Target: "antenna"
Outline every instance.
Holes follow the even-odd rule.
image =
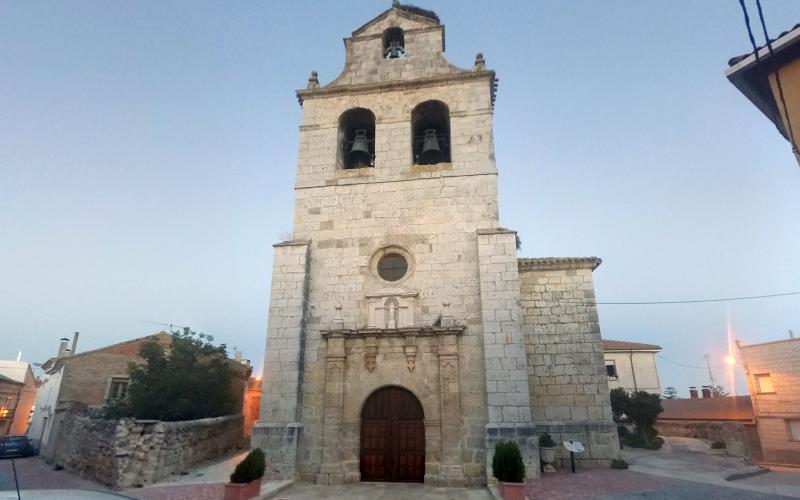
[[[706,363],[712,388],[712,389],[716,387],[716,386],[713,375],[710,365],[709,360],[709,354],[705,354],[704,356]]]
[[[169,331],[170,333],[174,333],[173,329],[175,328],[173,327],[182,328],[187,328],[173,323],[170,323],[160,322],[145,320],[141,320],[142,322],[160,325],[163,326],[167,326],[169,327]]]

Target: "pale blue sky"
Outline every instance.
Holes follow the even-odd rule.
[[[12,358],[22,349],[24,359],[39,363],[55,353],[59,337],[81,331],[80,351],[151,333],[160,328],[144,320],[190,325],[240,349],[260,367],[266,328],[272,245],[290,226],[300,110],[293,93],[315,68],[324,84],[340,73],[344,58],[342,38],[390,5],[389,1],[316,2],[0,1],[0,358]],[[523,256],[601,256],[605,262],[595,273],[598,300],[659,300],[749,295],[800,290],[799,252],[800,169],[776,129],[723,76],[727,59],[749,49],[738,0],[448,2],[431,0],[419,4],[435,10],[447,26],[447,59],[468,68],[479,50],[501,79],[494,121],[503,225],[520,231]],[[605,337],[661,344],[667,359],[700,366],[705,352],[721,364],[728,318],[736,336],[746,343],[785,338],[790,327],[800,334],[799,296],[750,302],[673,306],[600,306],[601,326]],[[800,1],[765,0],[766,18],[774,35],[800,21]],[[660,362],[662,387],[707,384],[706,373]]]

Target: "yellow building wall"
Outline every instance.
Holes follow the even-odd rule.
[[[794,142],[796,144],[800,143],[800,59],[797,59],[781,67],[778,71],[780,77],[784,98],[793,130]],[[775,73],[769,75],[769,82],[785,129],[788,133],[789,129],[782,103],[781,102]],[[800,163],[800,155],[794,153],[799,163]]]

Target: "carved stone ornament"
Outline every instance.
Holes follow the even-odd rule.
[[[397,286],[393,287],[384,287],[367,294],[369,311],[368,328],[392,329],[414,327],[414,310],[415,302],[418,292],[402,287]]]

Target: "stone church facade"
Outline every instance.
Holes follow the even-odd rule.
[[[306,89],[297,92],[302,109],[292,240],[275,245],[260,417],[253,430],[252,445],[266,450],[268,478],[293,478],[327,484],[366,480],[419,481],[442,485],[486,484],[495,441],[514,440],[521,446],[530,478],[539,476],[538,435],[547,431],[556,439],[580,439],[587,449],[580,459],[586,465],[603,465],[618,455],[618,443],[612,419],[591,273],[601,262],[596,258],[518,258],[515,232],[500,227],[492,123],[497,79],[479,54],[472,69],[457,68],[444,59],[444,27],[433,12],[396,3],[346,38],[346,67],[336,79],[322,87],[313,72]]]

